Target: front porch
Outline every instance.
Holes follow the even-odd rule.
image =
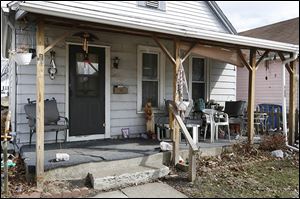
[[[140,172],[144,170],[147,171],[152,169],[156,170],[160,168],[166,169],[171,163],[171,151],[163,152],[160,149],[160,142],[156,140],[152,140],[139,138],[131,138],[129,139],[111,139],[87,141],[45,144],[44,160],[45,180],[82,180],[86,178],[88,174],[95,174],[105,176],[129,173]],[[220,139],[213,143],[209,143],[209,139],[205,142],[201,140],[197,145],[200,149],[199,154],[203,156],[219,155],[224,150],[232,145],[241,141],[235,140],[230,141],[227,139]],[[36,158],[35,145],[23,145],[20,150],[20,155],[24,160],[26,168],[26,173],[29,181],[35,174]],[[183,141],[180,144],[180,154],[185,161],[188,156],[188,144]],[[55,161],[56,153],[66,153],[70,155],[70,160],[57,162]],[[164,175],[169,174],[166,171]]]
[[[36,146],[31,148],[23,147],[23,156],[28,156],[28,165],[36,166],[36,175],[39,187],[48,174],[43,171],[53,171],[53,179],[64,176],[69,177],[76,173],[75,178],[84,178],[89,173],[96,173],[100,175],[99,168],[106,176],[112,170],[111,176],[115,174],[114,168],[121,172],[129,159],[140,158],[135,160],[133,164],[138,171],[149,171],[139,168],[141,167],[160,169],[167,173],[163,164],[164,156],[159,156],[159,160],[155,159],[160,165],[144,164],[148,157],[159,154],[159,147],[158,143],[122,140],[108,140],[85,142],[81,144],[72,143],[44,145],[45,140],[49,140],[49,134],[44,133],[44,97],[54,94],[60,97],[60,112],[71,118],[71,123],[83,127],[86,122],[81,122],[82,118],[87,119],[87,121],[98,120],[92,123],[105,132],[103,138],[110,138],[114,136],[122,136],[121,132],[124,127],[129,127],[135,133],[145,132],[145,123],[143,107],[147,95],[143,96],[143,90],[150,91],[154,88],[155,106],[162,111],[164,97],[178,103],[180,95],[177,91],[177,78],[181,64],[184,60],[189,72],[189,90],[193,91],[192,84],[198,84],[207,100],[214,98],[219,101],[235,100],[235,66],[246,66],[249,71],[248,128],[248,140],[252,145],[254,134],[254,90],[256,69],[261,61],[272,51],[277,52],[285,61],[285,55],[291,55],[296,54],[293,47],[257,40],[249,41],[245,38],[224,34],[196,37],[192,35],[153,32],[144,30],[84,22],[56,17],[48,17],[36,22],[37,63],[32,66],[32,70],[36,70],[36,79],[32,87],[22,86],[29,90],[20,97],[20,103],[18,108],[23,107],[24,96],[30,95],[37,99]],[[72,60],[71,45],[83,43],[78,38],[74,38],[74,33],[84,30],[93,31],[100,39],[89,46],[105,46],[106,57],[102,55],[98,67],[105,70],[101,83],[106,83],[100,93],[103,108],[99,113],[106,113],[99,122],[99,115],[89,118],[81,115],[78,110],[72,118],[71,98],[79,94],[74,92],[81,89],[72,85],[72,70],[80,67],[79,63],[83,60]],[[169,122],[173,145],[172,163],[176,165],[179,161],[179,150],[181,146],[179,142],[179,133],[181,128],[190,146],[189,158],[190,166],[190,181],[195,180],[195,156],[199,147],[194,144],[175,106],[166,107],[169,113]],[[52,48],[59,52],[61,57],[59,61],[61,77],[57,75],[57,83],[45,78],[45,64],[48,60],[47,53]],[[199,62],[199,68],[211,71],[196,81],[193,81],[193,55]],[[49,161],[54,159],[57,152],[67,152],[71,155],[71,161],[54,163]],[[111,66],[112,57],[122,58],[119,67]],[[113,89],[121,84],[128,90],[121,95]],[[84,103],[90,107],[84,108],[78,102],[74,107],[94,111],[92,103]],[[150,67],[146,67],[143,63],[144,58],[156,63]],[[20,127],[28,126],[20,112]],[[204,145],[209,148],[219,144],[221,148],[226,145],[226,142]],[[77,81],[77,76],[92,75],[83,73],[82,75],[79,69],[73,79]],[[286,60],[291,62],[287,69],[293,71],[293,60]],[[51,43],[45,42],[45,38],[57,39]],[[290,111],[290,118],[294,119],[294,111]],[[153,74],[145,72],[149,69],[153,70]],[[63,36],[50,35],[54,32]],[[290,98],[290,103],[294,103],[294,98]],[[88,96],[85,92],[79,97]],[[73,168],[67,171],[62,167]],[[22,136],[26,137],[26,132],[22,132]],[[200,150],[206,148],[200,144]],[[156,177],[162,175],[153,173]],[[71,61],[78,61],[77,65]],[[96,94],[92,92],[90,98]]]

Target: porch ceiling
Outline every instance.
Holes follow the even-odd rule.
[[[126,20],[122,21],[116,19],[106,18],[101,15],[92,15],[88,13],[84,12],[74,12],[71,10],[64,7],[61,8],[44,6],[38,3],[30,3],[30,1],[20,3],[19,9],[24,11],[52,16],[78,20],[88,22],[92,22],[98,24],[103,24],[122,27],[130,30],[141,31],[148,34],[154,34],[160,33],[167,36],[178,36],[185,40],[190,39],[196,39],[200,42],[205,42],[206,44],[215,45],[217,44],[223,47],[232,46],[236,48],[244,49],[248,49],[255,48],[259,50],[268,50],[276,52],[291,53],[299,53],[299,45],[295,45],[286,43],[271,41],[269,40],[259,39],[243,36],[214,32],[205,30],[193,29],[178,29],[167,27],[163,27],[157,24],[153,23],[153,25],[145,24]]]

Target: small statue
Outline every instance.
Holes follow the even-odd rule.
[[[148,101],[146,104],[144,109],[146,122],[146,128],[148,135],[151,139],[155,139],[156,138],[154,128],[155,130],[154,123],[154,114],[153,114],[151,101]]]

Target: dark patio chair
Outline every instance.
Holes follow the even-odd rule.
[[[245,101],[239,100],[241,101],[226,101],[225,104],[225,108],[224,112],[228,114],[229,122],[229,124],[239,124],[240,126],[240,131],[244,130],[244,117],[246,105],[246,101]]]
[[[160,114],[155,114],[155,124],[156,128],[157,138],[159,141],[163,138],[161,137],[169,137],[166,135],[169,130],[169,102],[170,104],[171,100],[166,100],[166,99],[164,100],[165,104],[165,109],[164,113]],[[169,140],[169,138],[166,139]]]
[[[56,143],[57,141],[57,136],[59,131],[64,131],[65,137],[64,141],[66,141],[67,131],[69,127],[69,123],[67,118],[65,117],[60,116],[59,113],[57,106],[57,103],[54,97],[51,100],[47,99],[44,102],[44,131],[47,132],[55,131],[56,133]],[[28,97],[28,103],[24,107],[27,117],[30,129],[30,139],[29,144],[31,145],[32,136],[36,131],[36,101],[31,101]],[[64,119],[64,124],[58,123],[61,119]]]

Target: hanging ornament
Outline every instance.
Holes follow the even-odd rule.
[[[267,75],[269,68],[269,60],[266,60],[265,63],[266,73],[265,80],[268,80],[268,76]]]
[[[83,39],[83,43],[82,46],[84,53],[84,57],[83,61],[85,65],[86,65],[86,64],[90,66],[96,71],[98,71],[93,65],[89,59],[88,54],[88,42],[90,41],[99,40],[99,38],[93,34],[88,32],[79,32],[72,35],[74,36],[78,36]]]
[[[54,80],[55,78],[56,72],[57,74],[57,69],[55,61],[55,51],[52,50],[50,53],[51,60],[50,61],[50,67],[48,69],[49,76],[51,80]]]
[[[88,53],[88,42],[90,41],[99,40],[98,37],[91,33],[87,32],[79,32],[74,34],[72,35],[74,36],[78,36],[83,39],[83,43],[82,48],[83,46],[83,50],[87,55]]]

